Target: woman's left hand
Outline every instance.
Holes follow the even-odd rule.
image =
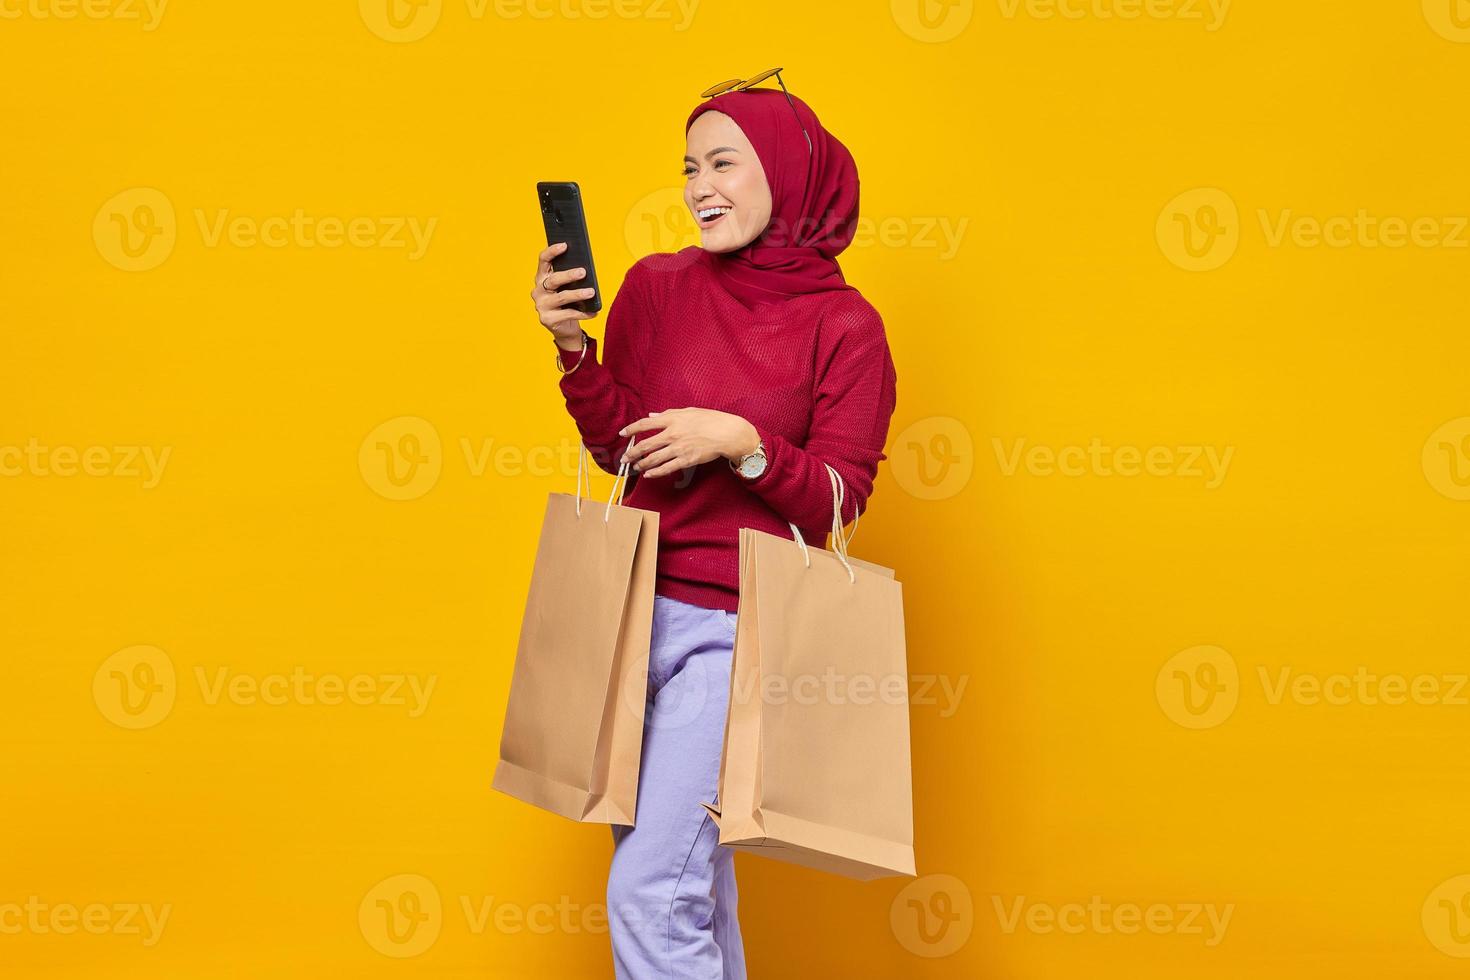
[[[619,432],[619,436],[628,436],[651,430],[660,430],[645,439],[638,439],[622,459],[634,461],[632,469],[645,477],[659,477],[718,458],[735,459],[756,449],[760,439],[753,425],[741,416],[709,409],[688,407],[653,413],[628,425]]]

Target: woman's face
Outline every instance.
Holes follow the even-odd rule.
[[[729,252],[740,248],[757,238],[769,222],[772,206],[771,193],[760,161],[744,133],[730,116],[712,109],[698,116],[687,132],[685,200],[700,230],[703,248],[711,252]],[[706,218],[700,215],[712,209],[720,209]]]

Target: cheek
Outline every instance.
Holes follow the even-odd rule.
[[[746,211],[757,207],[760,201],[760,190],[758,182],[752,176],[750,170],[746,167],[739,176],[732,179],[730,190],[732,200],[741,205]]]
[[[758,201],[744,209],[742,228],[751,239],[762,233],[769,223],[770,213],[769,202]]]
[[[741,227],[748,232],[758,230],[766,221],[769,215],[770,207],[769,201],[763,194],[759,182],[743,176],[738,186],[731,188],[732,201],[740,205],[739,212],[742,218]]]
[[[760,232],[766,223],[767,217],[759,212],[747,210],[744,215],[741,225],[742,236],[748,240],[753,240]]]

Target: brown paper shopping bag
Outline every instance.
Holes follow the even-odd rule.
[[[577,494],[550,493],[522,623],[493,788],[576,821],[633,825],[642,745],[648,655],[651,637],[659,513],[621,505],[629,471],[626,463],[620,469],[606,508],[583,499],[581,491],[588,456],[585,443],[580,450]]]
[[[716,805],[703,804],[719,827],[721,845],[858,879],[915,874],[907,670],[901,587],[892,570],[847,556],[841,525],[842,480],[829,465],[834,493],[833,551],[808,547],[793,524],[794,540],[743,527],[739,532],[740,588],[729,707]]]

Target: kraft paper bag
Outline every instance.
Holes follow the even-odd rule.
[[[857,879],[915,875],[907,666],[901,587],[892,570],[847,556],[840,520],[842,481],[829,465],[834,492],[833,552],[808,546],[792,524],[794,540],[745,527],[739,531],[740,588],[729,706],[718,786],[718,805],[702,804],[719,827],[721,845]]]
[[[621,505],[630,467],[622,465],[606,507],[581,496],[583,477],[588,468],[585,443],[580,450],[577,494],[553,493],[549,496],[523,618],[493,788],[528,803],[580,822],[634,825],[654,599],[659,513]]]

